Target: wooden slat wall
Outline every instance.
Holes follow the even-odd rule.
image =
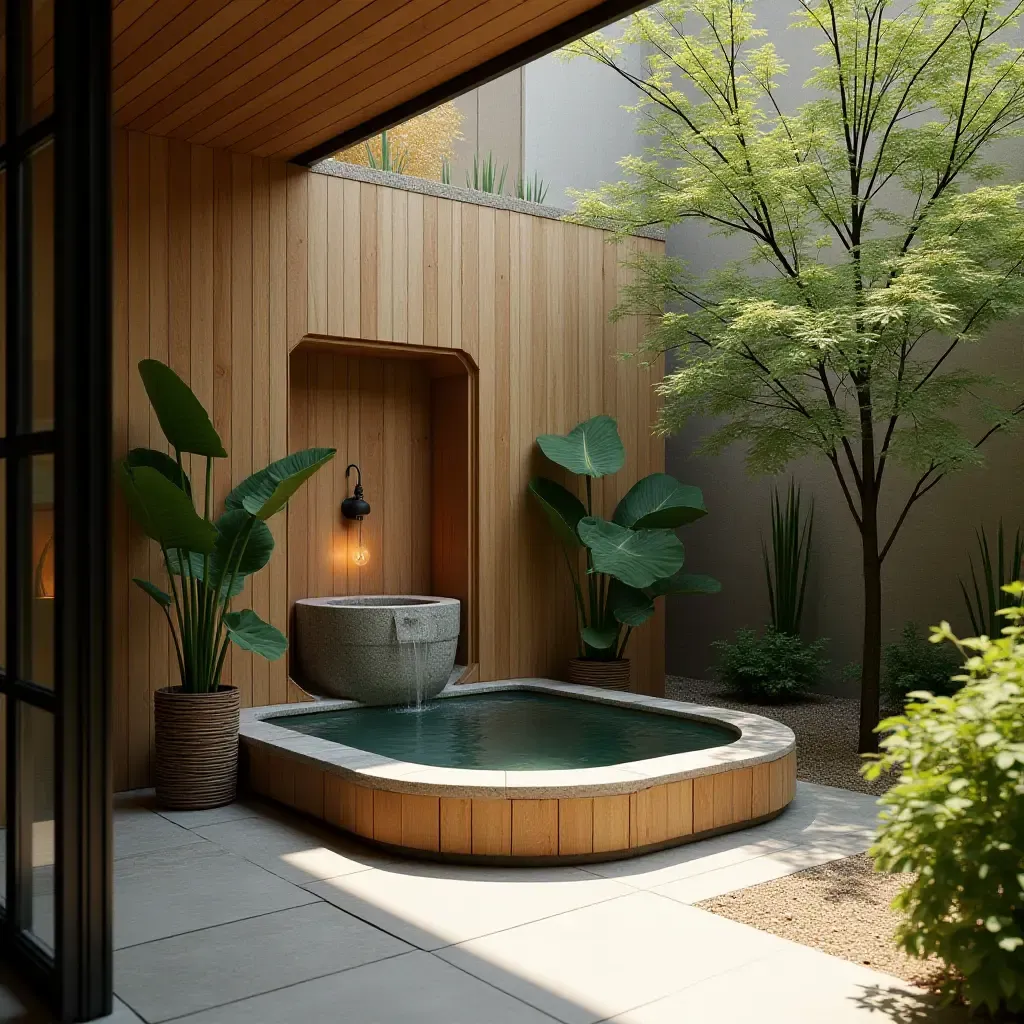
[[[294,351],[290,361],[290,447],[337,446],[339,454],[330,467],[312,478],[293,500],[288,511],[290,592],[292,598],[365,593],[417,594],[431,591],[429,494],[431,458],[430,445],[431,393],[429,376],[413,361],[341,355],[326,350]],[[352,560],[359,532],[357,524],[342,520],[339,506],[355,485],[355,472],[346,480],[345,469],[348,462],[360,463],[371,514],[362,522],[362,538],[371,558],[362,568]]]
[[[480,679],[496,679],[526,675],[562,676],[574,646],[574,615],[564,565],[545,521],[525,492],[531,474],[559,475],[539,454],[533,441],[539,433],[567,431],[582,419],[603,412],[617,416],[627,451],[626,467],[614,478],[595,482],[596,510],[609,516],[618,498],[638,477],[664,468],[663,442],[651,436],[656,397],[651,386],[661,375],[615,359],[618,353],[637,348],[641,326],[635,318],[611,324],[607,317],[630,271],[620,265],[627,246],[608,246],[603,232],[546,219],[323,175],[309,178],[309,253],[308,332],[465,351],[478,366],[479,649]],[[654,621],[635,633],[630,646],[635,688],[660,692],[663,684],[663,625],[661,609]],[[652,252],[664,243],[633,238],[627,245]],[[373,461],[360,453],[364,473],[372,472]]]
[[[287,451],[287,371],[289,338],[305,332],[306,268],[303,256],[306,227],[305,180],[309,174],[288,166],[133,133],[116,132],[114,168],[114,420],[115,457],[138,445],[167,448],[138,376],[136,363],[147,356],[165,360],[188,381],[209,410],[232,458],[216,462],[214,478],[218,504],[232,483]],[[166,623],[156,606],[130,582],[133,576],[161,579],[158,553],[129,521],[122,499],[115,493],[113,619],[115,782],[120,789],[148,784],[152,741],[152,691],[175,680]],[[287,619],[287,551],[285,518],[280,515],[270,523],[279,547],[270,567],[252,581],[240,600],[283,629]],[[290,696],[284,660],[271,664],[234,650],[228,672],[247,704],[283,702]],[[202,466],[191,473],[197,484],[202,482]]]
[[[627,272],[601,231],[317,174],[278,163],[128,132],[115,133],[115,456],[136,445],[164,446],[134,366],[148,355],[166,360],[188,381],[211,412],[232,457],[215,468],[217,497],[250,471],[304,444],[294,403],[289,437],[288,352],[309,334],[463,350],[477,366],[476,457],[478,660],[481,680],[530,675],[560,676],[575,647],[569,583],[549,529],[524,490],[530,475],[546,468],[533,443],[537,433],[566,431],[580,420],[603,411],[617,417],[628,452],[625,470],[594,488],[598,510],[609,516],[616,500],[637,477],[663,468],[663,444],[650,436],[658,375],[614,358],[639,340],[639,324],[606,320]],[[152,739],[152,691],[172,680],[172,654],[162,616],[130,582],[132,576],[161,578],[154,551],[131,524],[119,496],[115,497],[114,698],[115,768],[118,789],[148,784]],[[332,363],[333,396],[322,395],[317,374],[313,421],[346,441],[334,469],[300,497],[291,515],[308,514],[302,503],[320,502],[313,516],[321,536],[334,536],[346,462],[361,463],[372,503],[376,479],[384,484],[368,527],[417,518],[404,505],[398,476],[380,468],[405,465],[408,457],[383,424],[397,409],[396,377],[385,390],[383,364],[364,358]],[[291,599],[340,587],[339,568],[307,540],[303,556],[291,557],[284,514],[271,521],[279,550],[242,599],[284,629]],[[269,665],[235,651],[228,672],[246,704],[276,703],[301,696],[288,683],[284,660]],[[663,622],[660,614],[631,639],[634,687],[656,693],[663,686]],[[367,572],[379,574],[379,589],[418,589],[419,569],[432,557],[420,538],[397,562],[375,554]],[[356,374],[360,396],[375,388],[381,396],[354,420],[349,384]],[[627,245],[652,250],[663,243],[636,238]]]

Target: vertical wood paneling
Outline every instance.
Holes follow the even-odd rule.
[[[134,366],[140,358],[165,358],[208,407],[231,455],[217,464],[214,477],[217,502],[246,474],[306,444],[329,443],[339,448],[339,464],[295,497],[289,512],[269,521],[278,547],[268,568],[248,584],[243,600],[280,628],[287,629],[290,600],[314,592],[435,589],[464,599],[467,622],[477,620],[479,679],[562,674],[575,645],[570,587],[552,535],[524,489],[531,474],[553,471],[538,454],[533,439],[602,412],[617,416],[629,456],[625,472],[595,488],[597,506],[605,515],[636,476],[663,468],[663,444],[648,435],[657,410],[651,376],[614,357],[639,340],[638,322],[606,322],[623,280],[622,248],[605,244],[605,233],[525,215],[313,174],[296,167],[118,131],[115,138],[114,455],[137,445],[164,446]],[[129,582],[132,574],[163,579],[155,552],[129,522],[121,499],[115,499],[114,581],[115,769],[117,788],[148,784],[151,743],[151,691],[176,679],[163,618]],[[472,359],[477,377],[436,379],[433,408],[419,402],[426,375],[419,363],[390,364],[359,358],[311,363],[309,354],[287,355],[308,333],[461,350]],[[347,556],[352,539],[337,515],[348,461],[360,462],[374,512],[363,527],[372,562],[361,572]],[[300,697],[287,681],[287,658],[269,664],[235,651],[228,680],[241,687],[245,703],[275,703]],[[438,434],[445,431],[454,460],[479,467],[479,479],[454,501],[463,516],[431,530],[428,498],[445,478]],[[663,617],[660,611],[630,642],[635,687],[658,693],[663,681]],[[788,775],[776,775],[775,801],[793,785]],[[315,392],[314,408],[297,408]],[[639,241],[648,252],[662,244]]]

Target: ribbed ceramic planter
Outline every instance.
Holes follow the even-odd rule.
[[[161,807],[178,810],[197,810],[215,807],[231,802],[235,798],[237,785],[240,696],[236,687],[222,687],[211,693],[184,693],[179,686],[158,689],[154,696],[155,728],[155,782],[157,802]]]
[[[599,687],[607,689],[628,691],[630,687],[630,659],[617,659],[607,660],[575,658],[569,661],[569,683]]]

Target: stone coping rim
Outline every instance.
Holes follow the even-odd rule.
[[[309,167],[311,172],[333,176],[474,205],[506,210],[542,218],[574,223],[570,219],[573,211],[520,199],[516,197],[483,192],[475,189],[348,163],[329,157]],[[631,236],[663,241],[667,239],[667,230],[661,227],[651,226],[630,231]],[[614,226],[610,225],[605,230],[612,231]]]
[[[451,699],[475,694],[506,691],[549,693],[730,726],[740,734],[736,740],[726,745],[602,767],[529,771],[517,770],[450,768],[403,761],[274,725],[273,718],[361,707],[352,700],[319,700],[306,704],[285,704],[243,709],[240,718],[240,742],[304,762],[367,788],[421,795],[478,798],[530,799],[582,797],[630,793],[671,782],[746,768],[777,760],[795,749],[795,734],[787,726],[766,717],[733,710],[620,691],[612,691],[538,678],[450,686],[432,699]]]

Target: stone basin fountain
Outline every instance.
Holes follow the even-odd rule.
[[[413,595],[372,595],[368,596],[303,598],[296,603],[296,632],[295,645],[298,680],[305,689],[318,696],[351,699],[367,705],[418,704],[437,695],[447,683],[454,666],[460,627],[460,601],[451,598]]]

